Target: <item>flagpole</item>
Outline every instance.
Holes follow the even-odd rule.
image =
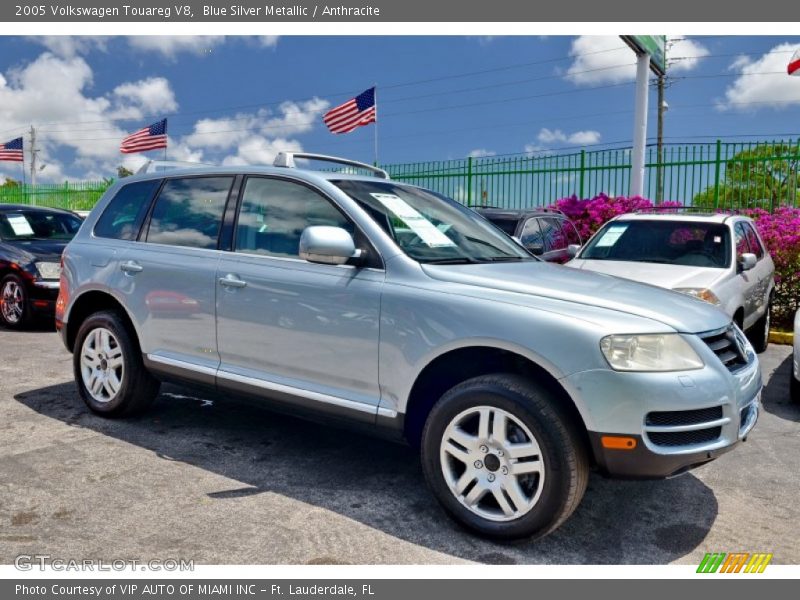
[[[374,104],[375,108],[374,147],[374,166],[379,167],[378,142],[378,119],[377,96],[377,84],[374,84]]]

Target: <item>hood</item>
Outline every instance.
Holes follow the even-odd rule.
[[[567,264],[568,267],[622,277],[635,281],[669,289],[680,287],[711,288],[725,273],[726,269],[653,263],[633,261],[594,260],[574,259]]]
[[[574,269],[543,262],[526,262],[464,265],[422,265],[424,273],[437,280],[471,286],[586,305],[626,313],[660,322],[679,332],[694,333],[721,328],[727,325],[730,319],[724,312],[705,302],[684,294],[607,275]],[[519,304],[531,305],[521,298]]]
[[[44,261],[59,262],[62,253],[70,240],[15,240],[13,241],[7,241],[3,243],[12,253],[17,254],[19,258],[17,259],[20,263],[25,262]]]

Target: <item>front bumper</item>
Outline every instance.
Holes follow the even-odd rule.
[[[732,449],[751,432],[759,416],[762,382],[759,363],[754,353],[749,351],[747,363],[731,372],[698,338],[695,348],[705,361],[705,368],[691,371],[660,373],[627,373],[600,369],[577,373],[564,378],[562,382],[575,401],[587,428],[596,464],[606,474],[619,477],[656,478],[672,476],[713,459]],[[634,448],[626,447],[618,449],[604,447],[600,440],[606,435],[632,437],[636,442]]]
[[[59,291],[60,286],[59,281],[41,280],[36,280],[28,284],[28,302],[31,312],[38,315],[52,317],[55,313],[55,306]]]

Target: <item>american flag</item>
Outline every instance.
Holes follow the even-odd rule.
[[[23,138],[19,137],[4,144],[0,145],[0,161],[8,161],[23,162]]]
[[[167,118],[141,129],[123,139],[120,148],[121,153],[135,153],[164,148],[167,148]]]
[[[323,117],[324,122],[331,132],[335,134],[348,133],[361,126],[377,122],[375,95],[375,87],[365,91],[354,98],[328,111]]]

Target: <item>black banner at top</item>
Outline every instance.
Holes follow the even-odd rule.
[[[0,4],[0,19],[5,22],[228,22],[232,23],[265,22],[581,22],[787,22],[799,20],[800,10],[797,4],[780,0],[761,0],[757,3],[733,0],[722,3],[709,1],[675,0],[668,2],[643,2],[639,0],[616,0],[601,2],[594,0],[572,0],[568,2],[500,0],[343,0],[328,3],[311,0],[277,3],[261,0],[91,0],[22,1]]]

